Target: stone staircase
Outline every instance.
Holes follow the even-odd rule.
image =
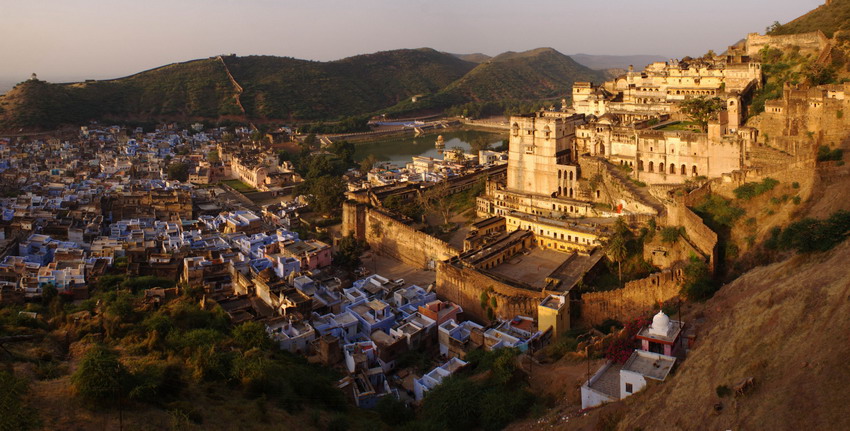
[[[792,155],[780,150],[767,146],[757,146],[749,150],[748,155],[747,165],[753,167],[774,167],[786,165],[795,161],[795,157]]]
[[[663,216],[666,211],[665,206],[655,197],[654,197],[646,187],[640,187],[635,184],[627,173],[621,170],[603,158],[598,158],[600,165],[604,167],[611,178],[615,179],[622,187],[626,189],[642,203],[656,210],[658,216]]]

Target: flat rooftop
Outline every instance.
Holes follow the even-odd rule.
[[[619,364],[614,363],[595,381],[590,386],[590,388],[615,399],[620,399],[620,370],[624,367]]]
[[[639,373],[645,377],[657,380],[664,380],[671,371],[676,359],[648,352],[636,350],[623,366],[623,370]]]
[[[546,287],[546,279],[552,272],[563,264],[571,255],[554,250],[533,248],[527,255],[523,253],[518,253],[503,263],[495,267],[487,270],[506,278],[524,283],[537,289],[542,289]]]

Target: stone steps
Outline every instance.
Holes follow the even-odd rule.
[[[620,184],[635,196],[639,198],[640,202],[656,210],[659,215],[663,214],[666,208],[653,196],[646,190],[633,183],[631,177],[606,160],[599,158],[600,161],[612,178],[617,179]]]

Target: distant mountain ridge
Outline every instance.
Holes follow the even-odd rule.
[[[460,55],[480,62],[464,60],[457,55],[442,53],[429,48],[387,51],[355,56],[328,62],[320,62],[273,56],[220,56],[166,65],[122,78],[57,84],[34,80],[25,81],[0,97],[0,129],[50,129],[65,124],[78,124],[93,120],[136,120],[140,121],[222,119],[245,120],[328,121],[350,116],[382,112],[414,112],[418,110],[441,110],[456,104],[508,100],[532,100],[567,96],[574,81],[602,81],[605,76],[550,48],[541,48],[519,53],[509,52],[490,58],[482,54]],[[425,102],[414,104],[410,99],[417,96]]]
[[[668,61],[669,58],[657,55],[601,55],[579,54],[572,54],[569,56],[579,63],[591,69],[597,70],[620,69],[627,69],[630,65],[634,66],[636,70],[641,70],[646,66],[652,63]]]
[[[578,63],[591,69],[605,71],[603,70],[627,69],[629,65],[634,65],[636,69],[641,69],[645,66],[654,62],[661,62],[668,61],[669,58],[657,55],[595,55],[578,53],[567,55]],[[460,59],[480,64],[494,58],[485,54],[479,53],[471,54],[451,54]],[[499,55],[506,55],[517,54],[510,51]]]

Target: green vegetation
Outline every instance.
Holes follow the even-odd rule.
[[[779,35],[794,34],[812,32],[820,30],[828,37],[832,37],[837,31],[850,29],[847,23],[850,22],[850,3],[846,0],[834,0],[830,5],[819,7],[800,17],[786,24],[781,24],[777,22],[768,28],[768,33],[772,35]]]
[[[186,163],[180,162],[174,162],[169,165],[167,169],[167,174],[169,179],[173,180],[182,181],[184,182],[188,180],[189,174],[189,167]]]
[[[712,194],[692,209],[705,221],[706,225],[716,232],[724,228],[730,228],[734,222],[745,214],[745,210],[739,207],[733,205],[731,200],[728,200],[718,195]]]
[[[781,250],[796,250],[803,253],[809,253],[829,250],[843,241],[850,235],[850,212],[841,210],[834,213],[827,219],[823,220],[806,218],[793,223],[784,229],[777,227],[773,228],[765,245],[768,249]]]
[[[732,191],[738,199],[750,200],[758,196],[774,189],[780,182],[770,177],[763,179],[760,183],[752,182],[745,183]]]
[[[384,207],[394,212],[409,218],[415,221],[420,221],[424,213],[424,207],[414,200],[408,199],[404,199],[398,195],[392,195],[383,202]]]
[[[684,227],[680,226],[668,226],[661,229],[661,238],[664,243],[672,244],[679,240],[678,238],[685,235],[685,231]]]
[[[700,132],[701,130],[699,124],[693,121],[682,121],[678,122],[674,122],[669,124],[658,130],[667,131],[683,131]]]
[[[725,397],[732,395],[732,391],[728,386],[724,385],[719,385],[721,386],[717,386],[716,391],[717,396],[722,398]]]
[[[509,347],[490,352],[479,350],[471,352],[466,358],[470,363],[471,370],[448,377],[437,387],[426,395],[414,429],[431,430],[466,430],[470,429],[499,430],[511,422],[526,415],[536,399],[526,388],[526,384],[516,362],[519,351]]]
[[[181,118],[203,118],[221,122],[243,117],[266,120],[309,121],[303,130],[321,133],[342,133],[368,131],[368,114],[382,112],[392,116],[439,112],[457,105],[451,112],[474,117],[496,113],[507,115],[539,109],[546,99],[560,99],[564,90],[577,81],[603,81],[603,74],[580,65],[567,56],[547,48],[520,53],[506,53],[480,64],[465,61],[451,55],[424,48],[388,51],[356,56],[329,62],[316,62],[283,57],[261,56],[209,58],[164,66],[124,78],[106,81],[89,81],[79,84],[51,84],[41,81],[25,81],[3,96],[4,110],[0,114],[0,128],[55,128],[63,124],[81,124],[90,120],[140,118],[146,121]],[[228,70],[243,89],[240,96],[227,74]]]
[[[832,149],[828,146],[819,146],[817,156],[817,161],[821,162],[828,161],[841,161],[843,158],[843,150],[839,148]]]
[[[783,51],[766,45],[759,53],[763,66],[763,72],[765,79],[763,87],[755,92],[749,111],[749,115],[754,116],[764,111],[766,101],[782,98],[785,83],[795,84],[806,83],[814,85],[837,83],[837,72],[842,66],[845,61],[840,49],[836,50],[836,61],[832,64],[826,66],[815,63],[813,59],[800,53],[799,48]]]
[[[355,270],[361,263],[360,257],[365,247],[363,243],[359,241],[352,235],[348,235],[343,237],[342,237],[336,247],[336,252],[333,257],[334,264],[342,268],[349,270]]]
[[[712,279],[708,266],[704,260],[696,256],[691,256],[689,261],[684,270],[684,282],[681,293],[690,301],[704,301],[710,298],[716,291],[719,287],[716,282]]]
[[[243,193],[255,192],[256,190],[240,180],[236,179],[231,179],[227,180],[223,180],[222,183],[232,188],[238,192]]]
[[[688,116],[699,128],[703,133],[707,128],[708,121],[715,118],[718,112],[725,108],[724,101],[717,97],[710,98],[704,97],[696,97],[684,101],[679,105],[681,112]]]
[[[16,377],[11,370],[0,370],[0,430],[17,430],[24,431],[36,428],[39,424],[38,418],[35,410],[24,401],[28,391],[28,385],[26,380]]]

